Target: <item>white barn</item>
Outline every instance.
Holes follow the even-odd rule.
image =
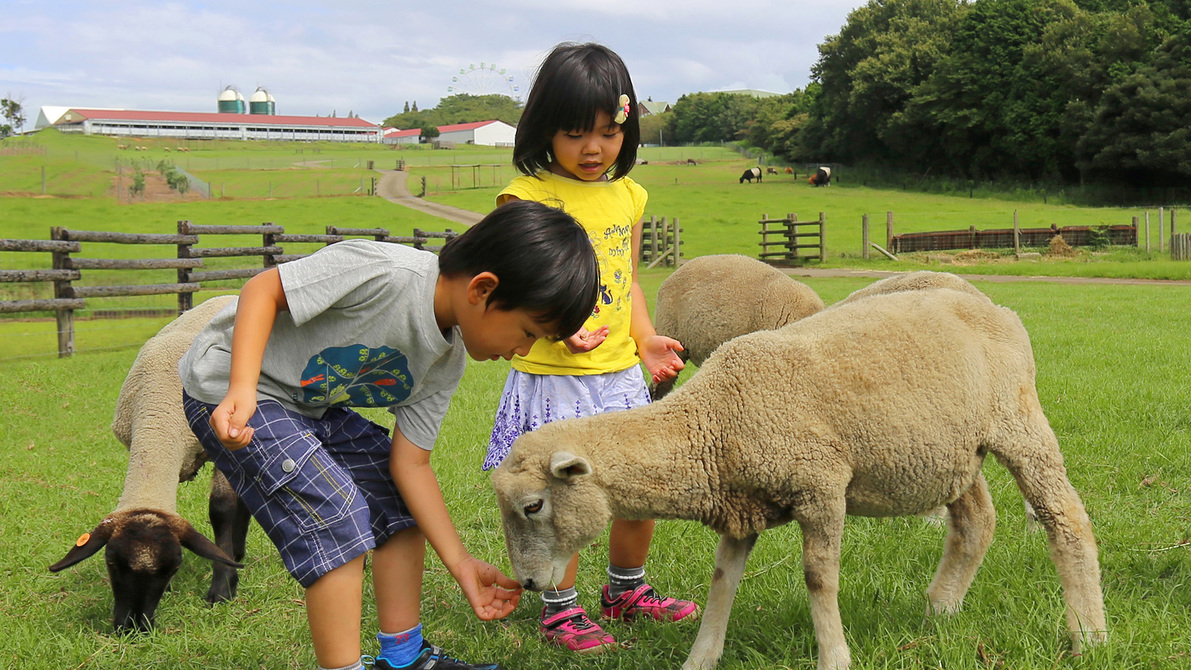
[[[502,121],[496,120],[439,126],[440,136],[436,139],[440,142],[452,142],[458,144],[469,144],[487,146],[510,147],[514,144],[516,128]]]

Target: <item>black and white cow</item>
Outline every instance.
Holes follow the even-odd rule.
[[[739,183],[743,183],[747,180],[751,184],[754,178],[759,183],[761,183],[763,174],[761,168],[755,166],[754,168],[746,169],[739,179]]]

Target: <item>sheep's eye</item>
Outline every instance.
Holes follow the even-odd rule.
[[[528,505],[524,508],[524,512],[526,516],[537,513],[542,510],[543,504],[543,500],[539,499],[535,503]]]

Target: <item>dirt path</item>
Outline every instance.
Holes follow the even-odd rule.
[[[472,211],[427,201],[412,195],[407,186],[407,172],[392,170],[380,170],[381,175],[377,185],[377,194],[391,202],[435,216],[466,225],[473,225],[482,219],[483,215]]]
[[[1050,276],[1027,276],[1005,275],[963,274],[952,272],[963,279],[974,282],[986,281],[992,283],[1031,282],[1041,282],[1071,284],[1113,284],[1136,285],[1191,285],[1191,280],[1163,280],[1132,278],[1070,277]],[[817,268],[783,268],[784,272],[794,277],[869,278],[883,278],[904,273],[906,271],[882,271]]]

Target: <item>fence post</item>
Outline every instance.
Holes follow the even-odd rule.
[[[1020,232],[1018,211],[1014,210],[1013,216],[1014,220],[1013,237],[1015,255],[1020,255]]]
[[[1158,252],[1160,253],[1163,251],[1164,241],[1163,242],[1164,234],[1164,223],[1165,213],[1163,207],[1159,207],[1158,214]]]
[[[274,246],[276,241],[274,233],[268,232],[262,233],[262,246],[266,248]],[[275,256],[271,254],[263,254],[263,266],[266,268],[270,268],[276,266]],[[271,222],[267,222],[260,224],[263,226],[272,226]]]
[[[55,311],[57,326],[58,358],[69,358],[74,352],[74,316],[73,309],[60,309]],[[55,280],[53,284],[54,288],[54,298],[59,299],[70,299],[75,297],[70,280]],[[53,251],[52,256],[52,267],[56,270],[70,269],[71,265],[68,251]],[[51,239],[65,241],[70,238],[65,228],[57,227],[51,227]]]
[[[178,311],[180,315],[193,307],[193,294],[186,292],[178,292]],[[177,246],[177,258],[182,259],[191,258],[190,250],[192,245],[179,243]],[[177,279],[179,284],[190,283],[190,269],[182,267],[177,269]],[[189,235],[189,220],[181,220],[177,222],[177,230],[179,235]]]
[[[894,233],[894,215],[892,211],[887,211],[886,230],[887,234],[886,241],[886,249],[892,249]]]
[[[869,260],[870,256],[869,252],[870,232],[869,215],[866,213],[862,215],[862,258],[865,260]]]
[[[415,249],[422,250],[424,249],[424,245],[422,241],[424,239],[424,235],[422,230],[418,228],[414,228],[413,233],[415,240],[413,246]]]
[[[819,229],[820,251],[819,258],[820,262],[826,262],[825,241],[825,229],[826,217],[825,212],[819,212]]]
[[[1147,210],[1145,213],[1145,249],[1147,253],[1151,252],[1150,231],[1150,215]]]
[[[1173,237],[1177,233],[1176,228],[1176,210],[1172,207],[1170,214],[1170,233]]]
[[[681,256],[681,244],[680,233],[681,227],[679,217],[674,217],[673,236],[674,251],[671,257],[671,262],[667,264],[676,268],[679,266],[679,260]]]
[[[652,263],[657,259],[657,217],[649,217],[649,262]],[[664,222],[667,219],[663,218]]]

